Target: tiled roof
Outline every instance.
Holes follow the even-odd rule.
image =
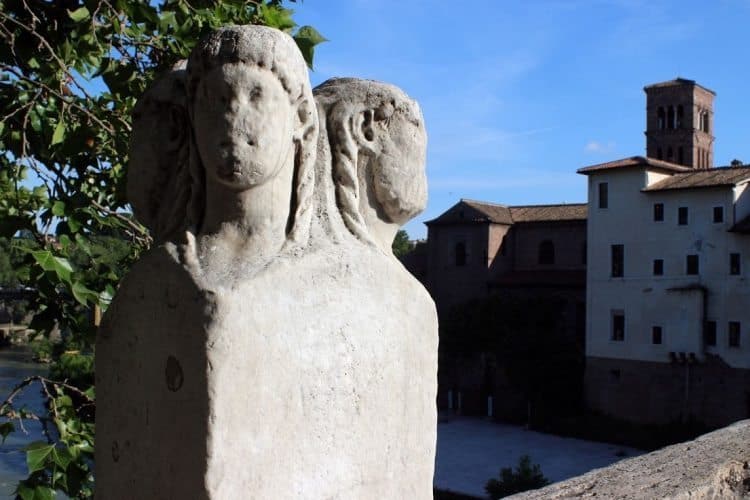
[[[461,199],[458,203],[436,218],[425,224],[444,224],[474,222],[490,222],[510,225],[514,223],[527,222],[586,220],[587,212],[587,204],[532,205],[528,206],[510,206],[465,199]]]
[[[437,224],[444,224],[474,222],[491,222],[505,224],[512,224],[512,221],[509,208],[503,205],[464,199],[461,200],[445,212],[436,218],[425,223],[426,225]]]
[[[699,87],[716,96],[715,92],[697,83],[693,80],[677,77],[675,79],[663,82],[661,82],[645,86],[644,90],[655,88],[675,87],[676,86],[690,85]]]
[[[676,174],[646,187],[642,191],[657,191],[726,186],[733,186],[737,184],[750,179],[750,167],[720,167],[707,169],[693,170]]]
[[[508,206],[487,202],[475,201],[477,200],[460,199],[464,204],[474,209],[485,216],[488,221],[499,223],[512,224],[511,213]]]
[[[513,223],[524,222],[559,221],[582,220],[587,220],[587,204],[581,204],[538,205],[526,206],[511,206],[510,209]]]
[[[692,171],[691,168],[664,161],[641,156],[635,156],[626,158],[589,166],[582,168],[576,171],[581,174],[587,174],[598,171],[642,166],[654,169],[666,170],[672,172],[679,172]]]

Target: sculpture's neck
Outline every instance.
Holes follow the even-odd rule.
[[[358,170],[360,197],[359,208],[369,233],[378,247],[386,253],[390,253],[393,240],[400,226],[397,224],[389,221],[380,204],[377,199],[372,180],[369,178],[371,170],[375,166],[370,164],[371,158],[365,155],[360,155]]]
[[[287,227],[291,208],[293,169],[291,160],[275,177],[260,185],[241,191],[232,189],[209,178],[206,183],[206,209],[199,237],[199,253],[202,261],[211,268],[214,262],[221,267],[232,266],[240,263],[243,267],[266,262],[279,252],[286,240]]]

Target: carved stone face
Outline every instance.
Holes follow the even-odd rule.
[[[239,63],[221,65],[210,70],[201,80],[196,91],[193,114],[195,135],[198,150],[208,176],[230,187],[241,190],[259,185],[274,177],[279,171],[293,146],[292,136],[294,111],[288,95],[278,79],[271,71]]]
[[[401,113],[394,113],[386,119],[387,123],[381,130],[375,122],[375,139],[378,152],[373,173],[373,180],[375,193],[385,212],[393,223],[403,224],[425,208],[427,199],[427,183],[425,171],[426,155],[426,134],[421,114],[417,112],[415,117],[408,117]]]

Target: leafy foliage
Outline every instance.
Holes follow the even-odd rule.
[[[519,462],[514,471],[511,467],[500,469],[500,480],[492,478],[486,482],[485,489],[491,499],[499,499],[517,493],[529,490],[541,488],[551,483],[543,474],[539,464],[532,464],[531,459],[527,454],[520,457]]]
[[[468,358],[482,354],[493,359],[514,389],[523,397],[527,405],[527,423],[538,427],[548,417],[575,410],[581,397],[584,354],[583,346],[563,333],[563,300],[541,295],[527,297],[516,294],[494,295],[482,300],[474,300],[459,306],[440,319],[440,370],[446,370],[455,358],[464,357]]]
[[[392,244],[392,250],[395,256],[399,258],[405,255],[413,250],[414,246],[413,244],[409,239],[408,233],[404,229],[399,229],[396,235]]]
[[[152,241],[147,231],[132,218],[125,197],[125,174],[132,111],[136,101],[156,75],[187,56],[199,39],[212,29],[229,24],[265,24],[292,34],[310,67],[315,47],[325,39],[311,26],[297,28],[282,0],[158,0],[153,2],[120,0],[0,0],[0,199],[0,244],[10,244],[14,250],[0,261],[0,281],[31,286],[35,291],[28,304],[35,314],[31,327],[46,334],[59,327],[65,344],[51,351],[55,360],[51,376],[69,381],[64,385],[47,380],[43,385],[59,436],[50,443],[36,443],[27,450],[30,477],[18,486],[19,498],[51,498],[55,489],[77,499],[92,495],[93,427],[93,348],[99,316],[106,309],[123,275]],[[15,418],[34,417],[15,410],[7,400],[0,411]]]

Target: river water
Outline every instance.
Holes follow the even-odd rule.
[[[40,423],[34,421],[26,420],[24,426],[26,433],[20,430],[17,421],[14,421],[17,431],[11,434],[0,447],[0,498],[12,496],[18,481],[27,477],[27,471],[24,447],[34,441],[45,441]],[[46,365],[34,363],[32,359],[32,353],[28,348],[16,347],[5,347],[0,349],[0,402],[4,401],[15,386],[27,377],[35,375],[46,375],[48,369]],[[41,389],[37,383],[27,387],[25,391],[14,399],[15,408],[25,407],[37,414],[42,414],[45,410]]]

